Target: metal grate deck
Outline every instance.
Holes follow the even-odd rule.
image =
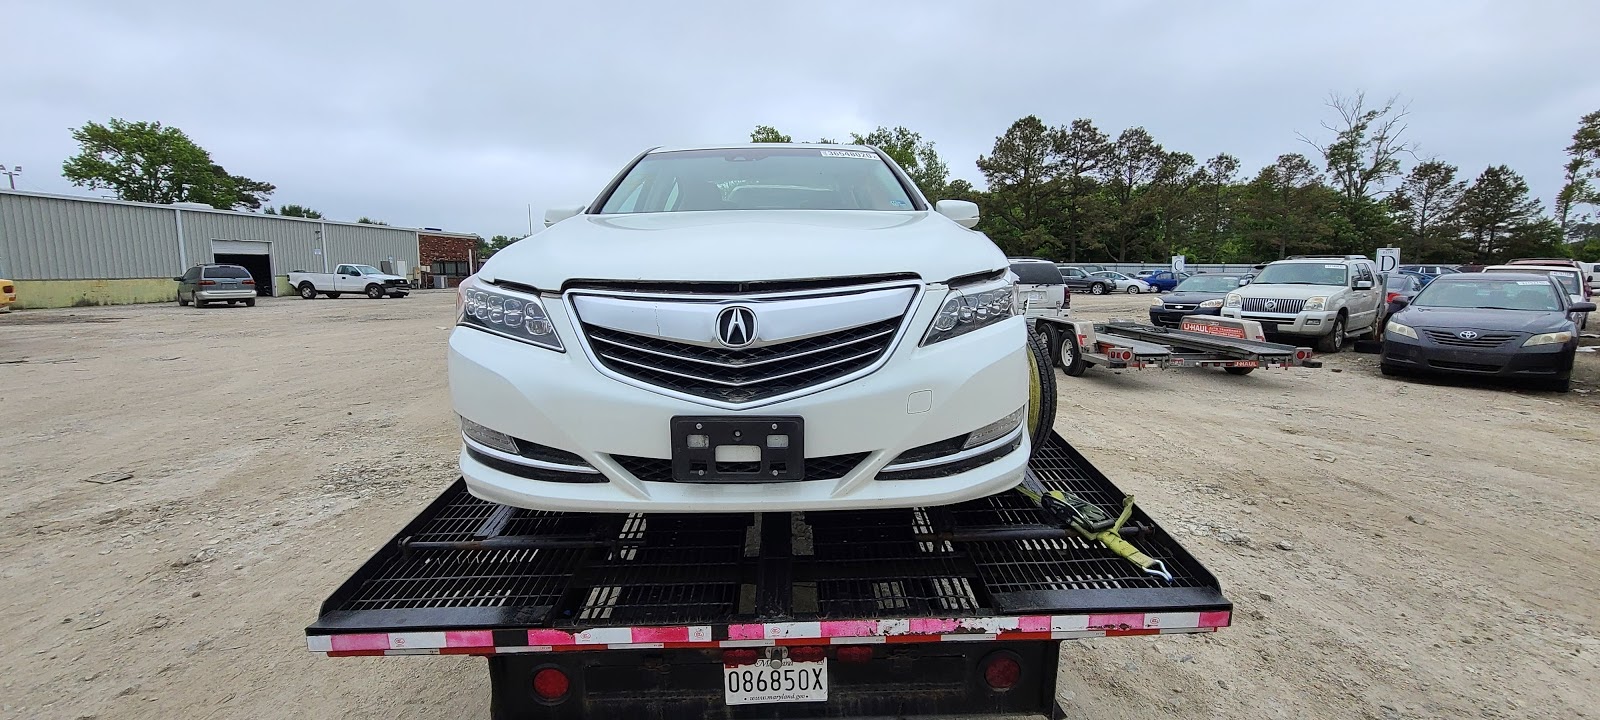
[[[314,630],[326,632],[528,627],[574,628],[662,624],[719,624],[781,619],[869,619],[891,617],[1202,609],[1226,604],[1214,577],[1136,507],[1133,520],[1153,529],[1129,540],[1175,574],[1171,584],[1146,575],[1100,546],[1074,537],[1055,537],[1026,499],[1013,492],[952,506],[890,510],[820,512],[795,515],[792,551],[779,558],[788,588],[757,588],[763,574],[754,514],[682,515],[588,515],[510,509],[472,497],[458,480],[326,601]],[[1064,441],[1052,435],[1030,466],[1047,486],[1067,489],[1116,513],[1123,493]],[[778,598],[782,617],[757,616],[757,598]],[[487,543],[475,546],[401,549],[403,542]],[[494,546],[494,542],[559,541],[560,547],[523,548]],[[983,533],[993,529],[1035,535],[1024,539],[983,539]]]

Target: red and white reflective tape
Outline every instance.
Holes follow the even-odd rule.
[[[427,654],[495,654],[586,650],[627,649],[760,647],[777,645],[898,643],[1010,640],[1047,640],[1115,636],[1210,632],[1231,624],[1230,611],[965,618],[923,618],[688,626],[599,628],[576,632],[550,629],[449,631],[318,635],[308,636],[308,650],[335,656]]]

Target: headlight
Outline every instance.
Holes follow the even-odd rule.
[[[458,324],[556,351],[565,351],[555,332],[553,324],[537,296],[503,289],[470,278],[462,283],[459,295]]]
[[[1571,341],[1573,334],[1569,332],[1555,332],[1539,334],[1533,336],[1523,343],[1524,347],[1552,344],[1563,344]]]
[[[1408,337],[1414,339],[1418,338],[1416,331],[1410,327],[1390,320],[1386,327],[1386,332],[1399,336]]]
[[[1013,317],[1016,312],[1016,286],[1011,282],[984,286],[965,290],[952,290],[932,322],[921,344],[925,346],[953,338]]]
[[[1237,308],[1242,305],[1242,296],[1237,293],[1230,293],[1225,296],[1225,300],[1224,307]]]
[[[1303,309],[1307,311],[1320,311],[1325,308],[1327,301],[1327,296],[1315,296],[1307,299]]]
[[[1164,301],[1158,297],[1152,300],[1151,308],[1164,308]]]
[[[1221,299],[1212,299],[1201,302],[1197,307],[1204,308],[1214,308],[1221,307],[1224,301]]]

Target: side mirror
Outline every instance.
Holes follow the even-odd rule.
[[[1575,303],[1569,307],[1569,312],[1576,313],[1587,313],[1596,311],[1597,305],[1592,302],[1578,302],[1580,303]]]
[[[181,276],[177,276],[173,278],[174,281],[181,282],[183,281],[183,277]]]
[[[1251,279],[1247,277],[1245,278],[1240,278],[1237,284],[1241,287],[1250,284]]]
[[[976,203],[958,200],[940,200],[935,205],[935,211],[962,226],[969,229],[975,227],[979,220],[979,208]]]
[[[1352,285],[1353,289],[1362,290],[1372,289],[1374,287],[1374,283],[1370,280],[1359,279],[1354,281]]]
[[[1397,309],[1403,308],[1409,305],[1411,299],[1403,297],[1396,297],[1390,304],[1394,306]]]
[[[544,216],[544,223],[545,227],[549,227],[561,221],[580,214],[585,210],[585,206],[572,206],[547,209]]]

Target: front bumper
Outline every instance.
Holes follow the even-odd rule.
[[[208,302],[213,301],[252,299],[258,297],[258,293],[252,288],[232,290],[198,290],[193,293],[195,299]]]
[[[1390,368],[1454,374],[1494,377],[1565,378],[1570,376],[1577,344],[1575,340],[1569,343],[1545,345],[1524,348],[1519,346],[1526,338],[1520,336],[1501,347],[1484,349],[1447,347],[1439,345],[1427,338],[1417,339],[1386,333],[1379,362]]]
[[[964,434],[1007,416],[1027,403],[1029,374],[1023,318],[1019,317],[927,347],[917,345],[943,298],[931,293],[919,305],[885,364],[873,373],[827,390],[745,410],[724,410],[628,384],[603,375],[574,339],[575,325],[561,302],[545,304],[568,349],[556,352],[458,326],[449,341],[448,364],[452,400],[457,414],[507,435],[573,453],[604,476],[605,482],[549,482],[512,474],[483,463],[464,447],[459,462],[470,492],[497,503],[544,510],[586,512],[730,512],[856,509],[948,504],[1002,492],[1020,483],[1030,450],[1025,435],[1013,449],[981,466],[936,478],[879,480],[878,473],[904,451]],[[736,417],[798,416],[804,419],[807,459],[866,453],[854,469],[836,479],[741,484],[705,484],[639,480],[612,456],[657,459],[671,458],[670,420],[676,416],[723,416]]]
[[[1334,322],[1338,315],[1338,311],[1304,311],[1296,314],[1248,312],[1242,312],[1237,308],[1223,308],[1221,313],[1223,317],[1247,319],[1260,322],[1264,333],[1286,334],[1319,337],[1324,336],[1331,332]]]

